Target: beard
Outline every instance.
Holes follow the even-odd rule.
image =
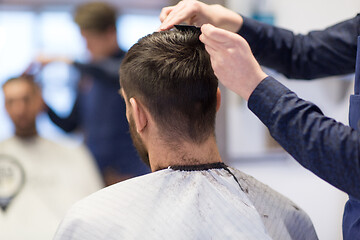
[[[133,118],[132,115],[130,115],[129,120],[129,128],[131,137],[134,145],[142,161],[149,167],[150,167],[150,165],[148,151],[142,140],[137,132],[135,127],[135,123]]]

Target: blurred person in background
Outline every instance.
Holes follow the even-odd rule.
[[[102,180],[91,155],[84,146],[66,147],[50,141],[39,136],[36,127],[36,118],[44,107],[40,87],[29,77],[13,78],[4,83],[3,88],[6,110],[15,128],[15,136],[0,142],[0,203],[1,207],[0,214],[0,239],[9,239],[14,240],[19,239],[51,239],[66,210],[75,202],[87,195],[98,190],[103,187]]]
[[[116,24],[116,12],[114,7],[102,2],[94,2],[81,5],[77,8],[74,19],[80,29],[82,35],[86,42],[87,49],[91,55],[91,61],[87,63],[82,63],[63,58],[51,58],[44,56],[39,56],[38,61],[44,65],[54,61],[62,61],[72,65],[81,72],[81,78],[77,91],[77,97],[72,110],[69,116],[65,118],[60,118],[50,107],[48,113],[51,120],[62,129],[67,132],[71,132],[78,129],[82,130],[85,136],[85,143],[89,148],[96,160],[99,168],[107,185],[149,172],[147,166],[141,162],[132,144],[125,115],[125,104],[118,92],[120,88],[118,71],[122,60],[125,54],[118,46]]]

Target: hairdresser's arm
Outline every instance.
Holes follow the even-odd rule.
[[[305,35],[295,34],[291,31],[259,22],[242,16],[220,5],[208,5],[201,2],[191,0],[189,1],[180,1],[177,5],[163,8],[160,15],[161,25],[159,30],[166,30],[171,28],[175,24],[185,23],[199,26],[209,23],[217,27],[233,32],[237,32],[246,39],[260,64],[274,69],[288,77],[288,78],[311,79],[329,76],[353,73],[355,68],[357,37],[360,33],[360,15],[320,31],[313,31]]]
[[[324,180],[343,191],[359,199],[360,199],[360,137],[359,133],[350,127],[337,122],[333,119],[326,117],[317,106],[310,102],[304,101],[276,80],[268,76],[255,89],[251,95],[248,102],[248,107],[268,128],[274,139],[302,165]]]
[[[162,30],[167,30],[171,28],[176,24],[187,23],[185,24],[200,26],[209,23],[217,27],[225,29],[229,31],[235,32],[239,30],[242,24],[243,19],[240,15],[235,12],[228,9],[222,6],[217,4],[213,5],[208,5],[204,3],[198,1],[192,0],[186,0],[184,1],[180,1],[177,5],[163,8],[160,14],[160,20],[162,23],[159,29]]]
[[[205,45],[206,49],[209,53],[214,71],[219,80],[227,87],[248,101],[249,108],[268,128],[271,134],[280,145],[287,151],[302,165],[326,181],[345,192],[360,199],[360,134],[351,128],[323,115],[320,109],[312,103],[303,100],[276,80],[264,74],[253,56],[247,43],[241,36],[206,24],[201,28],[202,32],[200,39]]]
[[[76,99],[72,110],[69,116],[63,118],[59,116],[58,116],[49,106],[47,111],[48,115],[52,122],[66,132],[71,132],[78,128],[80,120],[79,112],[79,108],[78,99]]]
[[[47,65],[54,62],[62,62],[66,64],[74,66],[82,75],[87,75],[92,77],[96,81],[100,81],[105,84],[109,85],[117,89],[120,89],[119,82],[119,69],[120,65],[125,53],[119,49],[114,55],[99,61],[87,63],[83,63],[78,61],[74,61],[66,57],[61,56],[55,57],[51,57],[44,55],[40,55],[36,58],[36,62],[38,62],[43,66]]]
[[[305,35],[297,34],[296,36],[293,32],[266,24],[244,17],[242,26],[238,33],[249,43],[254,55],[260,64],[274,69],[288,77],[288,78],[311,79],[329,76],[353,73],[355,69],[357,42],[357,36],[360,35],[360,14],[355,17],[337,24],[320,31],[312,31]]]

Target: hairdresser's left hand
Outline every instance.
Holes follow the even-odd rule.
[[[243,18],[237,13],[218,4],[209,5],[199,1],[191,0],[182,0],[177,5],[163,8],[160,14],[160,20],[162,23],[159,29],[161,31],[170,29],[176,24],[187,23],[185,24],[192,25],[201,26],[204,24],[209,23],[215,26],[234,32],[238,31],[241,27],[243,22]]]
[[[260,82],[268,76],[263,71],[253,55],[249,46],[245,39],[237,34],[221,29],[215,27],[209,24],[206,24],[201,27],[202,34],[200,35],[200,39],[205,45],[206,50],[210,54],[211,62],[214,71],[220,82],[222,82],[225,86],[239,95],[247,101],[251,94]]]
[[[36,57],[35,62],[39,63],[43,66],[45,66],[53,62],[62,62],[68,64],[72,64],[73,61],[66,57],[62,56],[56,56],[54,57],[42,54],[40,54]]]

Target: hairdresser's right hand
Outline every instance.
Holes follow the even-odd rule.
[[[245,39],[239,35],[213,26],[209,24],[206,24],[201,27],[202,34],[200,35],[200,39],[205,45],[205,47],[210,56],[211,62],[214,72],[218,79],[224,86],[233,91],[246,100],[248,100],[250,96],[259,83],[267,77],[267,74],[263,72],[260,66],[253,55],[249,46]]]
[[[204,3],[198,1],[192,0],[182,0],[177,5],[163,8],[160,14],[160,20],[162,23],[159,29],[160,31],[167,30],[171,28],[177,24],[185,23],[189,25],[201,26],[204,24],[209,23],[215,26],[229,31],[236,32],[241,28],[243,22],[243,18],[238,14],[220,5],[208,5]]]

